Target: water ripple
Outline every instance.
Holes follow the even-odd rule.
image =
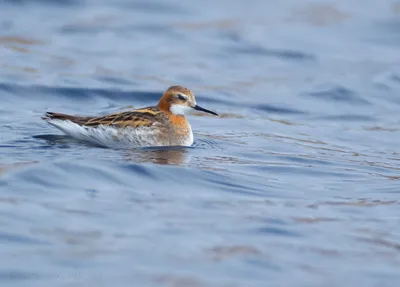
[[[80,100],[86,100],[95,97],[100,97],[115,101],[138,102],[158,102],[161,94],[152,92],[137,92],[117,90],[101,89],[96,88],[66,87],[25,86],[12,84],[0,83],[0,90],[8,93],[24,97],[25,96],[29,96],[34,91],[38,94],[49,99],[62,98]]]

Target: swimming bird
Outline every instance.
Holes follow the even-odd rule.
[[[71,137],[81,140],[108,147],[121,145],[130,147],[153,146],[191,146],[193,143],[193,135],[191,126],[185,116],[189,112],[195,110],[212,114],[218,116],[215,112],[208,110],[197,105],[193,92],[189,89],[182,86],[170,86],[163,94],[157,105],[133,110],[109,114],[102,116],[76,116],[60,113],[48,112],[41,118]]]

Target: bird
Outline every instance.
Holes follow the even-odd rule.
[[[188,88],[176,85],[168,88],[162,95],[157,105],[99,116],[76,116],[67,114],[52,112],[46,112],[42,118],[46,122],[62,131],[67,135],[76,139],[88,142],[105,147],[113,147],[117,146],[132,147],[189,146],[193,145],[194,138],[191,126],[185,116],[192,111],[196,110],[218,116],[216,112],[211,111],[197,105],[194,93]]]

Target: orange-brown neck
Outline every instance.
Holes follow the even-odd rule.
[[[178,127],[187,127],[187,122],[185,116],[181,115],[177,115],[173,114],[170,110],[171,104],[168,100],[168,96],[164,95],[163,96],[160,100],[157,106],[163,112],[164,112],[169,119],[172,125]]]
[[[167,95],[165,93],[161,98],[157,106],[158,106],[158,108],[162,111],[166,113],[170,113],[170,108],[171,104],[169,100]]]

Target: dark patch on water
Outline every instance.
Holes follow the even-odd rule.
[[[45,245],[50,243],[43,241],[32,238],[24,235],[12,234],[5,232],[0,232],[0,242],[12,244],[20,244],[25,245],[23,244]]]
[[[287,230],[282,228],[274,227],[264,227],[256,230],[256,232],[257,232],[270,236],[282,236],[295,237],[299,237],[300,235],[298,233]]]
[[[247,47],[233,48],[229,49],[233,53],[241,53],[250,55],[254,57],[255,56],[273,57],[287,60],[304,61],[315,60],[315,56],[307,54],[299,51],[291,50],[268,49],[266,48],[256,46],[250,47],[252,46],[245,46]]]
[[[349,105],[362,104],[368,104],[370,103],[366,100],[362,98],[353,91],[344,87],[340,86],[333,86],[335,87],[324,89],[319,90],[321,91],[314,91],[307,94],[311,96],[320,99],[335,102],[339,102],[348,103]]]
[[[19,269],[14,269],[16,270],[1,270],[0,273],[0,280],[8,282],[23,281],[30,280],[28,281],[42,279],[46,277],[46,276],[36,272],[23,271]]]
[[[165,3],[159,2],[155,2],[133,1],[120,1],[116,3],[118,4],[117,5],[124,9],[131,9],[137,11],[141,11],[145,13],[149,13],[162,14],[166,13],[171,14],[177,15],[184,14],[189,14],[188,10],[182,7]]]
[[[291,115],[295,114],[296,115],[303,115],[307,113],[305,112],[291,108],[285,106],[281,106],[268,104],[258,104],[253,107],[253,108],[257,110],[265,112],[269,114],[280,114],[284,115],[286,114]]]
[[[376,121],[376,118],[372,116],[365,115],[359,114],[361,115],[351,114],[344,114],[340,115],[336,115],[326,116],[319,117],[319,119],[324,120],[332,121],[349,122],[372,122]]]

